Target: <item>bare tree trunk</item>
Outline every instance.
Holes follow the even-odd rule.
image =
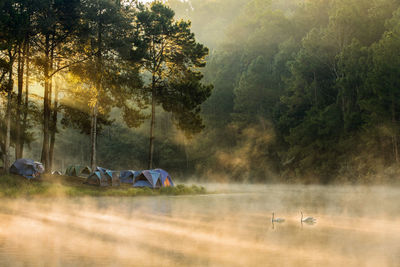
[[[92,125],[91,132],[91,157],[90,162],[92,170],[94,171],[97,166],[96,157],[97,152],[96,148],[97,140],[97,102],[93,108],[92,112],[91,127]]]
[[[49,156],[50,164],[50,168],[54,167],[53,166],[54,154],[55,136],[57,131],[57,126],[58,106],[58,89],[56,81],[54,84],[54,101],[52,119],[51,130],[50,145]]]
[[[188,173],[189,169],[189,155],[187,145],[187,140],[185,136],[184,141],[184,146],[186,161],[186,170]]]
[[[26,50],[26,46],[24,43],[24,49],[21,55],[21,48],[19,48],[18,55],[18,66],[17,70],[18,80],[18,92],[17,97],[16,118],[15,122],[16,128],[16,132],[15,153],[15,158],[17,159],[22,157],[21,152],[21,108],[22,104],[23,82],[24,70],[25,58]]]
[[[346,112],[345,101],[345,97],[342,92],[341,100],[342,104],[341,102],[342,110],[342,120],[344,124]]]
[[[90,163],[93,172],[97,166],[97,127],[98,105],[98,99],[96,99],[94,107],[92,111],[91,128],[91,148]],[[98,38],[97,49],[98,49],[96,57],[96,61],[97,75],[98,75],[96,85],[97,93],[96,98],[97,98],[101,91],[102,83],[102,25],[101,18],[99,15],[98,26]]]
[[[155,79],[153,74],[152,91],[152,113],[151,118],[150,133],[149,152],[148,169],[152,169],[153,167],[153,162],[154,146],[154,142],[155,136],[154,138],[155,119]]]
[[[9,172],[10,164],[10,138],[11,118],[11,107],[12,97],[12,93],[10,90],[7,95],[7,100],[6,119],[6,137],[5,141],[4,158],[3,160],[4,164],[4,172],[7,173]]]
[[[396,164],[397,163],[399,163],[398,143],[397,132],[397,125],[395,113],[395,102],[393,94],[392,97],[392,115],[393,133],[392,141],[393,147],[393,151]]]
[[[44,163],[46,172],[50,171],[49,166],[50,168],[49,155],[49,124],[50,104],[49,91],[50,81],[49,72],[50,72],[49,68],[50,62],[49,36],[46,36],[45,58],[44,73],[44,95],[43,130],[43,140],[41,160]]]
[[[316,76],[315,72],[313,73],[314,77],[314,81],[313,79],[314,83],[314,92],[315,104],[317,107],[318,102],[317,95],[317,89],[316,80]]]
[[[27,43],[26,56],[26,71],[25,90],[25,96],[24,109],[22,127],[21,131],[22,133],[22,137],[20,141],[21,145],[20,146],[20,154],[22,158],[23,156],[24,147],[25,139],[25,134],[27,126],[27,121],[29,105],[29,78],[30,72],[29,66],[30,56],[29,52],[30,48],[29,46],[29,42]]]
[[[11,120],[11,104],[12,100],[13,80],[13,76],[12,78],[13,70],[13,62],[12,57],[10,52],[9,80],[7,96],[6,120],[6,135],[4,149],[3,161],[4,165],[4,172],[7,173],[9,172],[10,164],[10,142]]]
[[[393,135],[393,146],[395,161],[397,164],[399,161],[398,144],[397,135]]]
[[[397,143],[397,139],[395,135],[394,134],[391,136],[392,146],[392,154],[394,159],[397,164],[398,162],[398,154]]]

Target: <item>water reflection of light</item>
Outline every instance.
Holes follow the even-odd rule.
[[[288,188],[275,188],[267,194],[239,194],[219,196],[170,197],[112,198],[40,200],[5,200],[0,203],[0,266],[38,266],[129,266],[133,265],[160,266],[267,266],[272,265],[285,266],[363,266],[368,265],[395,266],[400,249],[400,211],[386,201],[385,191],[378,190],[365,194],[351,195],[344,191],[340,193],[335,188],[303,189],[312,191],[311,198],[318,197],[320,202],[297,198],[299,194],[287,196]],[[301,228],[298,212],[300,206],[318,218],[318,225]],[[280,216],[285,217],[286,222],[272,229],[270,224],[271,208],[279,211]],[[371,218],[369,211],[375,208],[374,202],[368,200],[371,196],[380,201],[381,211],[379,218]],[[349,210],[355,209],[364,196],[363,215],[348,214]],[[335,206],[339,203],[349,206],[344,214]],[[392,191],[390,200],[400,200],[400,193]]]

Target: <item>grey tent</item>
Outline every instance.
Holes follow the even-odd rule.
[[[100,186],[108,186],[111,181],[108,176],[107,176],[101,172],[97,171],[95,171],[87,177],[86,182],[86,184]]]
[[[22,158],[15,161],[10,168],[10,173],[11,173],[23,176],[29,179],[31,179],[40,176],[44,171],[44,167],[42,163],[34,161],[35,160],[30,159],[26,159]]]
[[[92,172],[91,168],[87,166],[77,165],[70,165],[66,170],[65,174],[69,176],[84,177],[88,177],[91,173]]]
[[[97,167],[95,171],[89,175],[86,181],[87,184],[101,186],[118,186],[120,185],[120,181],[118,172],[106,169],[101,167]]]

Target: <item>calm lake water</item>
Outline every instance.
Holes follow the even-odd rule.
[[[400,187],[340,187],[306,186],[207,185],[209,191],[214,191],[219,193],[193,196],[116,198],[99,198],[7,200],[0,200],[0,266],[325,266],[400,266]],[[300,223],[300,211],[317,219],[317,224],[309,225]],[[283,223],[271,225],[271,212],[287,220]]]

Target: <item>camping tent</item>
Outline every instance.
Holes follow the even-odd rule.
[[[120,182],[118,172],[106,169],[101,167],[97,167],[94,172],[90,174],[86,180],[86,183],[91,185],[106,186],[119,186]]]
[[[11,173],[23,176],[29,179],[31,179],[40,176],[40,174],[44,172],[44,168],[42,163],[38,162],[33,161],[35,160],[30,159],[26,159],[22,158],[15,161],[10,168],[10,173]]]
[[[127,170],[123,170],[125,171],[120,171],[120,176],[119,176],[121,184],[122,183],[128,183],[132,184],[134,179],[139,175],[140,175],[141,171]]]
[[[69,176],[77,176],[86,177],[92,173],[91,168],[87,166],[75,165],[70,165],[66,170],[65,174]]]
[[[95,171],[87,177],[86,182],[87,184],[101,186],[108,186],[111,181],[111,179],[103,173],[99,171]]]
[[[145,170],[141,172],[141,174],[136,177],[133,182],[133,186],[136,187],[143,187],[158,188],[162,186],[160,176],[161,176],[160,173],[153,170]]]
[[[56,175],[61,176],[62,174],[62,172],[57,170],[55,171],[54,172],[53,170],[52,175]]]
[[[171,178],[167,172],[161,169],[158,169],[154,170],[145,170],[140,173],[134,180],[133,183],[133,187],[144,187],[157,188],[169,186],[173,186],[173,183]]]
[[[165,170],[161,169],[157,169],[153,170],[159,172],[161,176],[160,175],[162,186],[168,187],[166,186],[174,186],[174,183],[173,183],[171,178],[169,174]]]

